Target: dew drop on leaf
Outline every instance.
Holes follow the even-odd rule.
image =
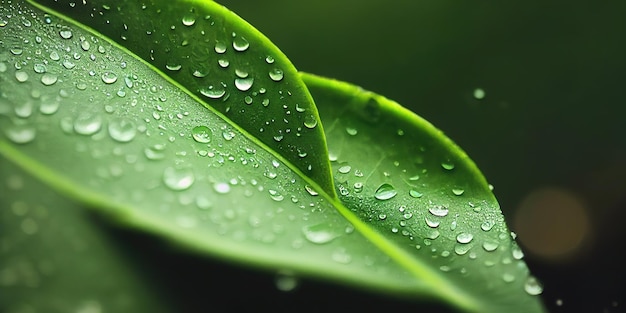
[[[497,242],[485,241],[482,246],[485,251],[490,252],[494,251],[498,248],[499,244]]]
[[[321,224],[310,225],[303,227],[302,231],[306,239],[311,242],[317,244],[323,244],[328,243],[339,236],[340,234],[334,232],[334,228],[330,225],[326,223],[319,223]]]
[[[429,211],[432,215],[442,217],[446,216],[448,214],[449,210],[443,206],[435,206],[430,208],[429,207]]]
[[[281,69],[275,68],[269,72],[269,76],[272,80],[277,82],[282,80],[284,76],[284,72]]]
[[[410,190],[409,193],[411,197],[415,198],[419,198],[423,196],[422,193],[419,192],[415,190]]]
[[[108,72],[104,72],[101,77],[103,82],[107,84],[112,84],[116,82],[117,80],[117,76],[115,73],[107,71]]]
[[[380,186],[379,186],[374,195],[376,199],[381,200],[388,200],[396,196],[397,194],[397,190],[391,185],[387,183],[385,183]]]
[[[222,182],[218,182],[213,185],[214,190],[218,193],[221,194],[226,194],[230,192],[231,188],[229,184],[227,183]]]
[[[194,25],[196,21],[194,17],[189,15],[188,16],[184,16],[182,19],[182,24],[186,26],[190,26]]]
[[[484,99],[485,95],[486,95],[484,90],[480,88],[476,88],[473,92],[473,97],[478,100],[480,100]]]
[[[316,120],[315,116],[308,114],[310,115],[306,115],[304,119],[304,126],[310,129],[315,128],[317,125],[317,118]]]
[[[464,189],[457,188],[453,188],[455,189],[452,189],[452,193],[457,196],[460,196],[464,194]]]
[[[173,167],[168,167],[164,170],[163,177],[163,181],[167,187],[175,191],[179,191],[187,189],[192,185],[195,179],[192,170],[188,168],[182,168],[178,169]]]
[[[90,135],[94,134],[100,130],[102,126],[102,118],[98,115],[91,114],[87,113],[82,113],[84,114],[79,115],[74,122],[73,127],[75,132],[82,135]]]
[[[108,128],[109,134],[113,140],[120,142],[128,142],[132,140],[135,136],[137,130],[135,124],[131,120],[120,118],[122,119],[115,119],[110,122]]]
[[[235,37],[233,40],[233,47],[236,51],[240,51],[241,52],[246,51],[249,47],[249,42],[243,37],[239,36],[235,36]]]
[[[462,244],[466,244],[472,241],[473,237],[473,235],[469,233],[461,233],[456,236],[457,242],[458,242]]]
[[[446,162],[442,162],[441,165],[443,169],[448,170],[453,170],[455,167],[454,163],[447,161]]]
[[[209,143],[211,140],[212,133],[210,129],[208,127],[204,126],[197,126],[192,129],[192,136],[194,140],[200,143]]]
[[[237,89],[241,91],[245,91],[249,90],[252,86],[254,81],[254,78],[250,77],[246,78],[236,78],[235,81],[235,85]]]
[[[524,288],[527,293],[531,295],[538,295],[542,293],[543,291],[543,287],[539,281],[534,277],[533,276],[529,276],[526,281],[524,285]]]
[[[36,135],[36,130],[34,127],[27,125],[15,125],[10,127],[5,130],[5,134],[8,138],[8,139],[17,144],[25,144],[31,142],[35,139]]]
[[[209,86],[210,87],[200,89],[199,92],[203,95],[209,98],[214,99],[218,99],[225,95],[226,91],[222,88],[221,87]]]

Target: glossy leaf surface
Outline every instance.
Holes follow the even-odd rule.
[[[296,159],[280,140],[257,138],[259,134],[229,114],[230,110],[213,110],[185,77],[158,72],[162,65],[169,72],[168,64],[152,63],[139,53],[134,55],[87,28],[54,15],[48,15],[22,2],[1,6],[6,20],[0,51],[0,153],[65,194],[115,216],[123,223],[160,235],[198,251],[273,270],[289,270],[302,275],[318,276],[405,296],[435,297],[468,311],[487,312],[517,309],[521,312],[541,312],[537,298],[525,294],[524,289],[536,293],[521,254],[509,234],[495,200],[483,177],[466,155],[436,129],[393,102],[345,84],[305,75],[305,79],[312,89],[323,119],[301,120],[303,127],[313,132],[297,141],[323,143],[323,121],[331,154],[328,158],[325,147],[299,151]],[[320,168],[332,161],[339,202],[319,177],[296,160],[324,159]],[[300,87],[290,94],[270,83],[263,93],[310,100],[305,87],[293,69],[293,84]],[[288,125],[294,112],[317,114],[316,108],[292,105],[273,112]],[[252,116],[267,109],[255,100],[248,106],[244,95],[245,113]],[[164,5],[159,14],[171,16],[181,13]],[[248,37],[249,49],[254,41],[270,48],[269,43]],[[185,27],[197,25],[186,18],[179,21]],[[227,102],[237,98],[234,92]]]

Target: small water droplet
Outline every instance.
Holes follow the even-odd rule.
[[[348,254],[345,248],[338,248],[332,253],[331,258],[334,261],[341,264],[347,264],[351,263],[352,259],[352,255]]]
[[[452,189],[453,194],[457,196],[460,196],[464,194],[464,189],[457,188],[453,188],[455,189]]]
[[[346,131],[347,133],[352,136],[357,135],[358,131],[356,128],[348,127],[347,126]]]
[[[241,91],[245,91],[249,90],[252,86],[254,81],[254,78],[250,77],[246,78],[236,78],[235,81],[235,87]]]
[[[225,130],[222,132],[222,136],[225,140],[229,141],[231,140],[235,137],[235,133],[231,131],[227,130]]]
[[[218,193],[221,194],[227,194],[229,191],[230,193],[231,188],[229,184],[224,182],[218,182],[213,185],[214,190]]]
[[[483,249],[488,252],[491,252],[497,249],[499,245],[497,242],[485,241],[482,246],[483,246]]]
[[[423,194],[415,190],[410,190],[409,193],[411,197],[416,198],[420,198],[424,195]]]
[[[218,99],[225,95],[226,92],[224,88],[212,86],[207,87],[209,88],[203,88],[199,90],[200,93],[205,96],[212,99]]]
[[[227,49],[227,47],[225,43],[218,41],[217,43],[216,41],[215,47],[214,49],[216,53],[221,54],[225,53]]]
[[[510,283],[514,281],[515,281],[515,276],[509,273],[505,273],[503,274],[502,275],[502,280],[505,282]]]
[[[432,228],[436,228],[440,225],[440,221],[431,219],[427,216],[426,218],[425,216],[425,221],[428,226]]]
[[[295,289],[298,285],[298,280],[293,274],[293,273],[286,271],[282,271],[277,273],[275,280],[275,284],[277,289],[284,292],[289,292]]]
[[[195,19],[194,17],[190,15],[187,15],[182,18],[182,24],[186,26],[190,26],[194,25],[196,20]]]
[[[538,295],[542,293],[543,291],[543,287],[539,281],[534,277],[533,276],[529,276],[526,281],[524,285],[524,288],[526,292],[530,295]]]
[[[68,39],[72,38],[73,35],[71,31],[67,29],[64,29],[60,31],[59,34],[63,39]]]
[[[272,80],[277,82],[282,80],[284,77],[284,73],[281,69],[275,68],[269,72],[269,76]]]
[[[456,236],[457,242],[458,242],[462,244],[466,244],[472,241],[473,237],[473,235],[469,233],[461,233]]]
[[[344,165],[342,166],[338,169],[338,171],[339,173],[346,174],[350,172],[351,170],[351,166],[349,165]]]
[[[489,231],[493,228],[494,224],[490,221],[484,221],[481,225],[481,229],[484,231]]]
[[[453,170],[455,168],[455,164],[451,162],[447,161],[446,162],[442,162],[441,165],[443,169],[448,170]]]
[[[108,128],[109,134],[113,140],[120,142],[128,142],[132,140],[136,135],[137,129],[135,125],[131,120],[123,118],[115,119],[110,122]]]
[[[311,196],[315,196],[319,195],[319,193],[313,189],[314,188],[308,185],[307,186],[306,184],[305,189]]]
[[[101,77],[103,82],[107,84],[112,84],[116,82],[117,80],[117,76],[116,74],[112,72],[107,71],[103,73]]]
[[[34,64],[33,68],[36,73],[45,73],[47,70],[46,66],[44,64],[38,63],[36,64]]]
[[[512,254],[513,258],[519,260],[523,258],[524,257],[524,253],[522,251],[519,247],[514,247],[512,250]]]
[[[249,43],[244,37],[240,36],[236,36],[233,40],[233,48],[237,51],[241,51],[239,52],[246,51],[249,47]]]
[[[397,190],[391,185],[387,183],[385,183],[378,187],[378,188],[375,192],[374,197],[379,200],[388,200],[396,196],[397,194]]]
[[[317,120],[314,115],[308,114],[310,115],[306,115],[304,119],[304,126],[310,129],[314,128],[316,127],[318,123]]]
[[[462,245],[457,244],[456,246],[455,244],[454,250],[457,255],[465,255],[472,247],[472,245],[460,244]]]
[[[480,88],[476,88],[473,92],[473,95],[475,99],[480,100],[484,99],[485,95],[486,95],[484,90]]]
[[[194,140],[200,143],[207,143],[211,142],[212,132],[208,127],[204,126],[197,126],[192,129],[192,136]]]
[[[49,99],[43,99],[42,97],[42,101],[40,105],[39,109],[42,114],[49,115],[53,114],[57,112],[59,107],[60,107],[60,101]]]
[[[328,243],[338,237],[339,237],[340,233],[334,231],[333,227],[326,223],[321,223],[319,224],[311,225],[303,227],[302,231],[306,239],[311,242],[317,244],[323,244]]]
[[[164,152],[165,146],[161,144],[156,144],[152,146],[144,149],[144,153],[146,157],[147,158],[151,160],[159,160],[164,158],[165,156]]]
[[[278,192],[278,191],[271,189],[268,190],[271,198],[275,201],[280,201],[284,200],[284,196],[279,193]]]
[[[429,212],[433,215],[441,217],[443,217],[447,215],[449,211],[446,207],[442,206],[438,205],[440,206],[436,206],[429,208]]]
[[[273,61],[275,61],[273,57],[268,55],[265,59],[268,64],[271,64],[275,62]]]
[[[227,68],[230,64],[230,62],[226,59],[218,59],[218,65],[223,68]],[[204,76],[201,77],[207,76],[206,75],[205,73]]]
[[[175,191],[179,191],[187,189],[193,184],[195,178],[191,169],[189,168],[180,168],[168,167],[164,170],[163,177],[163,181],[167,187]]]

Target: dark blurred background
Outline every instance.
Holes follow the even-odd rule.
[[[551,312],[626,312],[625,264],[626,232],[626,46],[626,1],[546,1],[346,0],[284,1],[274,0],[224,0],[218,1],[240,15],[271,39],[292,61],[298,69],[351,82],[386,96],[408,107],[441,129],[470,155],[493,186],[509,227],[517,233],[530,269],[544,284],[543,300]],[[361,304],[373,309],[416,309],[412,304],[319,282],[302,281],[295,290],[288,292],[278,290],[271,275],[247,271],[218,262],[209,268],[208,287],[222,288],[224,300],[234,312],[264,309],[281,312],[298,311],[304,307],[324,311],[339,311],[339,305]],[[180,283],[198,279],[197,268],[207,268],[207,261],[188,258],[189,273],[163,274]],[[436,306],[420,312],[445,310]]]

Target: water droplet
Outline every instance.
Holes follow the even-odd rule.
[[[94,134],[100,130],[102,126],[102,119],[99,115],[86,113],[83,113],[78,116],[74,122],[73,127],[75,132],[82,135],[90,135]]]
[[[33,68],[36,73],[45,73],[47,70],[46,66],[44,64],[38,63],[36,64],[34,64]]]
[[[268,55],[265,59],[268,64],[271,64],[275,62],[273,61],[275,61],[273,57]]]
[[[175,220],[177,225],[180,227],[185,228],[192,228],[196,227],[198,222],[194,217],[188,216],[177,216]]]
[[[512,250],[512,254],[513,258],[519,260],[523,258],[524,257],[524,253],[522,251],[519,247],[514,247]]]
[[[312,186],[307,185],[306,184],[305,189],[311,196],[316,196],[320,194],[311,187]]]
[[[233,47],[236,51],[240,51],[241,52],[246,50],[249,48],[249,44],[247,40],[244,37],[240,36],[236,36],[233,40]]]
[[[193,16],[187,15],[182,18],[182,24],[186,26],[191,26],[195,24],[195,18]]]
[[[179,71],[182,67],[183,66],[179,63],[173,60],[168,60],[168,61],[165,67],[169,70],[172,71]]]
[[[254,81],[254,78],[250,77],[246,78],[236,78],[235,81],[235,87],[241,91],[245,91],[249,90],[252,86]]]
[[[189,168],[180,168],[168,167],[164,170],[163,177],[163,181],[167,187],[173,190],[178,191],[184,190],[189,188],[194,182],[195,178],[191,169]]]
[[[144,149],[144,153],[146,157],[147,158],[151,160],[158,160],[162,159],[166,156],[163,152],[165,148],[165,146],[161,144],[156,144],[152,146]]]
[[[42,84],[48,86],[52,85],[56,83],[58,79],[56,75],[48,73],[46,73],[42,75],[41,80]]]
[[[410,190],[409,193],[411,197],[416,198],[420,198],[424,195],[423,194],[415,190]]]
[[[269,76],[272,80],[277,82],[282,80],[284,77],[284,73],[281,69],[275,68],[269,72]]]
[[[22,71],[16,71],[15,73],[15,77],[18,82],[23,82],[27,81],[29,76],[28,75],[26,72]]]
[[[374,195],[376,199],[381,200],[388,200],[392,198],[397,195],[397,192],[393,186],[389,184],[385,183],[380,186],[379,186]]]
[[[455,167],[454,163],[447,161],[446,162],[442,162],[441,165],[443,169],[448,170],[453,170]]]
[[[317,120],[314,115],[308,114],[310,115],[306,115],[304,119],[304,126],[310,129],[314,128],[316,127],[318,123]]]
[[[218,99],[225,95],[226,91],[222,88],[220,87],[210,86],[207,88],[203,88],[199,90],[200,93],[205,96],[212,99]]]
[[[218,193],[221,194],[227,194],[229,191],[230,193],[231,188],[229,184],[224,182],[218,182],[213,185],[214,190]]]
[[[483,249],[488,252],[491,252],[497,249],[499,245],[497,242],[485,241],[482,246],[483,246]]]
[[[452,190],[453,194],[457,196],[460,196],[464,194],[464,189],[455,188],[453,189]]]
[[[457,242],[458,242],[462,244],[466,244],[472,241],[473,237],[473,235],[469,233],[461,233],[456,236]]]
[[[235,133],[231,131],[227,130],[225,130],[222,132],[222,136],[225,140],[229,141],[231,140],[235,137]]]
[[[356,128],[348,127],[347,126],[346,131],[347,133],[352,136],[357,135],[358,131]]]
[[[208,127],[204,126],[197,126],[192,129],[192,136],[194,140],[200,143],[207,143],[211,142],[212,132]]]
[[[443,217],[447,215],[449,211],[446,207],[442,206],[438,205],[440,206],[436,206],[429,208],[429,212],[433,215],[441,217]]]
[[[432,228],[436,228],[440,225],[440,221],[431,219],[429,217],[425,217],[425,221],[428,226]]]
[[[456,246],[455,244],[454,250],[457,255],[465,255],[472,247],[472,245],[467,245],[463,244],[461,245],[457,244]]]
[[[502,276],[503,281],[509,283],[515,281],[515,276],[509,273],[504,273]]]
[[[482,100],[485,96],[486,95],[484,90],[480,88],[476,88],[473,92],[473,94],[474,98],[478,100]]]
[[[342,166],[338,169],[338,171],[339,173],[346,174],[350,172],[351,170],[351,166],[349,165],[344,165]]]
[[[275,190],[271,189],[267,191],[269,192],[271,198],[275,201],[280,201],[284,200],[284,196],[279,193]]]
[[[543,291],[543,287],[539,281],[534,277],[533,276],[529,276],[526,281],[524,285],[524,288],[527,293],[531,295],[538,295],[542,293]]]
[[[120,142],[128,142],[132,140],[136,135],[137,129],[135,125],[131,120],[123,118],[115,119],[110,122],[108,128],[109,134],[113,140]]]
[[[306,226],[301,229],[306,239],[311,242],[317,244],[323,244],[328,243],[338,237],[340,233],[334,231],[333,227],[326,223],[322,223],[314,225]]]
[[[39,109],[42,114],[49,115],[53,114],[57,112],[59,107],[60,107],[60,101],[53,100],[45,98],[45,100],[42,96],[42,101],[40,105]]]
[[[221,54],[225,53],[227,49],[227,46],[222,42],[218,42],[220,41],[216,42],[215,47],[214,49],[216,53]]]
[[[64,29],[60,31],[59,34],[63,39],[68,39],[72,38],[73,35],[71,31],[67,29]]]
[[[349,264],[352,260],[352,258],[350,254],[349,255],[345,249],[346,248],[338,248],[332,253],[331,258],[334,261],[338,263],[345,264]]]
[[[293,273],[285,271],[282,271],[277,273],[275,280],[275,284],[277,289],[284,292],[288,292],[293,290],[298,286],[298,282],[297,278],[293,275]]]
[[[25,125],[15,125],[5,130],[5,133],[9,140],[17,144],[25,144],[31,142],[35,139],[36,135],[36,129],[29,125],[23,124]]]
[[[484,231],[489,231],[493,228],[494,224],[490,221],[484,221],[481,225],[481,229]]]
[[[104,72],[101,77],[103,82],[107,84],[112,84],[116,82],[117,80],[117,76],[115,73],[107,71],[108,72]]]
[[[218,65],[223,68],[227,68],[229,66],[230,62],[226,59],[218,59]],[[201,77],[207,76],[206,75],[205,73],[204,76]]]

